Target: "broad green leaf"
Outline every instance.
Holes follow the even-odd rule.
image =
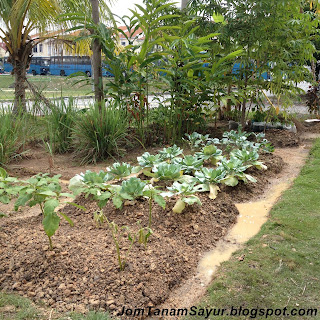
[[[45,232],[49,238],[50,237],[53,236],[58,228],[59,228],[60,219],[56,213],[51,211],[48,211],[43,220],[43,225]]]
[[[122,207],[122,200],[120,196],[116,195],[112,198],[112,199],[114,206],[118,209]]]
[[[71,198],[75,198],[76,197],[72,194],[68,193],[61,193],[60,196]]]
[[[24,206],[32,197],[32,194],[23,194],[19,196],[15,203],[14,208],[16,212],[18,210],[20,206]]]
[[[166,206],[166,202],[164,198],[160,195],[154,195],[154,200],[158,205],[164,209],[165,209]]]
[[[200,205],[201,205],[201,203],[200,199],[196,196],[188,196],[190,197],[186,197],[182,198],[182,201],[190,205],[192,205],[196,203]]]
[[[10,198],[6,195],[2,195],[1,197],[0,195],[0,202],[5,203],[3,204],[8,204],[10,202]]]
[[[59,205],[59,201],[56,199],[51,199],[49,200],[44,203],[44,215],[49,214],[55,210]]]
[[[8,175],[5,169],[0,167],[0,178],[4,178],[3,179],[7,178]]]
[[[232,186],[233,187],[237,185],[239,181],[238,180],[236,177],[232,176],[229,176],[225,178],[220,181],[222,182],[228,186]]]
[[[86,211],[86,208],[83,206],[77,204],[73,202],[65,202],[68,204],[80,209],[84,211]]]
[[[50,196],[54,196],[54,197],[58,195],[54,192],[49,190],[46,190],[38,193],[41,195]]]

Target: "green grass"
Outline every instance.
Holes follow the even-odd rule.
[[[318,308],[318,314],[314,319],[320,319],[320,300],[319,296],[320,288],[320,212],[319,208],[320,200],[320,140],[317,140],[311,152],[310,158],[291,189],[285,192],[282,198],[272,210],[270,219],[262,228],[261,232],[247,243],[243,249],[236,252],[228,262],[223,263],[206,296],[197,308],[227,308],[228,312],[232,306],[251,309],[252,315],[234,317],[228,316],[215,316],[210,319],[249,319],[254,318],[255,308],[287,308],[289,313],[293,308],[298,309]],[[289,318],[301,319],[310,319],[310,316],[303,315]],[[272,315],[267,319],[282,319],[286,317]],[[203,316],[191,317],[187,319],[203,319]],[[244,261],[239,261],[238,257],[245,255]],[[267,316],[257,316],[256,319],[265,319]]]
[[[41,319],[41,312],[35,308],[29,300],[23,297],[15,295],[7,294],[0,292],[0,320],[12,320],[37,319]]]
[[[70,78],[58,76],[39,76],[41,75],[36,76],[28,75],[27,79],[34,85],[47,97],[57,98],[71,96],[75,97],[78,96],[94,95],[92,91],[92,84],[76,83],[79,78]],[[0,100],[14,100],[14,88],[9,88],[14,82],[14,77],[10,75],[0,75]],[[28,89],[26,94],[27,98],[34,98]],[[110,80],[108,78],[104,78],[104,84]]]
[[[15,295],[0,292],[0,320],[37,320],[35,319],[43,320],[51,318],[53,320],[112,320],[108,313],[96,312],[90,312],[86,315],[76,314],[78,313],[67,313],[62,316],[57,313],[52,309],[40,310],[40,308],[33,305],[29,299]]]

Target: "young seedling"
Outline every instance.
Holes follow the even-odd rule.
[[[53,250],[53,247],[51,238],[55,233],[59,227],[60,220],[60,216],[66,220],[73,227],[73,222],[68,216],[61,212],[55,212],[55,209],[59,206],[61,197],[75,197],[71,194],[61,192],[61,187],[59,181],[60,174],[53,177],[49,177],[48,174],[38,174],[25,181],[20,181],[23,185],[19,192],[19,196],[15,203],[15,210],[17,211],[19,207],[27,205],[31,207],[38,204],[44,217],[42,221],[45,233],[48,237],[50,250]]]
[[[116,252],[120,271],[123,271],[125,267],[127,260],[128,255],[136,239],[136,235],[132,235],[128,226],[124,226],[120,227],[114,222],[109,222],[107,218],[106,219],[110,230],[111,230],[112,234],[112,238],[116,248]],[[130,244],[128,249],[125,255],[123,257],[121,254],[121,249],[120,247],[121,243],[124,239],[126,237]]]
[[[93,216],[94,220],[96,223],[97,228],[99,228],[102,224],[103,226],[103,223],[107,221],[107,219],[105,215],[101,209],[100,211],[98,211],[94,212]]]
[[[148,240],[149,238],[153,233],[152,229],[149,227],[141,227],[139,220],[137,223],[139,227],[139,229],[137,233],[138,237],[138,241],[139,243],[144,245],[144,246],[146,250]]]
[[[161,207],[164,209],[165,209],[166,204],[165,200],[162,195],[161,195],[159,190],[155,189],[151,184],[149,184],[144,188],[143,192],[143,196],[149,199],[149,220],[148,227],[150,230],[152,223],[152,206],[153,200]]]
[[[0,167],[0,202],[5,204],[9,203],[11,199],[17,196],[21,187],[17,185],[18,181],[19,180],[13,177],[9,177],[5,169],[4,169]]]

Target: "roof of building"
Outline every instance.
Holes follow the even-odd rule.
[[[138,28],[135,32],[133,29],[129,30],[128,29],[126,26],[121,26],[117,28],[120,29],[125,33],[127,37],[130,37],[131,35],[131,39],[136,38],[140,40],[144,40],[145,38],[143,32],[144,31],[140,28]],[[121,33],[119,33],[120,40],[121,39],[126,39],[126,37]],[[130,35],[131,32],[133,32],[134,33]]]

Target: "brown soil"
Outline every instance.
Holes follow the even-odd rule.
[[[146,248],[142,245],[135,243],[128,255],[126,269],[119,273],[115,248],[110,231],[106,225],[97,228],[93,220],[93,212],[97,210],[94,203],[80,199],[79,203],[86,206],[87,213],[68,205],[64,210],[75,223],[73,228],[64,222],[54,237],[54,242],[57,246],[53,252],[48,251],[47,239],[42,230],[41,223],[42,217],[38,216],[23,220],[2,220],[0,240],[1,244],[0,283],[3,290],[16,292],[56,308],[60,311],[73,310],[83,311],[100,308],[118,312],[124,305],[146,307],[164,302],[171,290],[194,272],[200,255],[214,246],[215,242],[225,235],[229,228],[236,220],[237,210],[229,197],[225,194],[221,194],[216,201],[208,201],[207,195],[201,195],[203,207],[191,206],[183,215],[173,214],[171,210],[174,203],[170,202],[165,211],[158,206],[154,206],[152,228],[154,232]],[[109,220],[116,222],[119,226],[128,225],[133,230],[137,230],[136,222],[140,219],[141,225],[146,226],[148,222],[148,203],[144,201],[125,207],[123,211],[115,210],[111,205],[106,207],[105,213]],[[126,253],[130,242],[123,240],[121,251]]]
[[[266,154],[260,158],[268,167],[268,171],[262,171],[252,168],[248,173],[257,178],[258,184],[240,184],[235,188],[224,187],[215,201],[209,200],[207,194],[200,194],[203,205],[188,207],[183,214],[173,214],[171,210],[174,204],[174,199],[167,203],[166,211],[154,204],[152,214],[153,219],[152,226],[154,233],[149,239],[147,248],[136,242],[128,254],[126,268],[119,273],[115,246],[109,229],[106,223],[98,228],[93,220],[93,213],[98,210],[95,204],[81,197],[76,201],[87,208],[86,213],[69,205],[62,210],[76,223],[73,228],[63,221],[53,240],[56,247],[53,252],[48,251],[48,242],[41,224],[42,218],[36,209],[31,216],[19,219],[17,214],[12,218],[0,220],[0,289],[7,291],[11,291],[30,298],[37,302],[41,301],[59,311],[74,310],[85,312],[90,309],[109,310],[114,315],[124,306],[141,308],[151,305],[156,306],[165,302],[171,292],[181,286],[184,281],[195,274],[200,257],[209,250],[224,236],[235,222],[238,212],[233,202],[250,200],[262,193],[270,178],[276,176],[281,170],[284,164],[282,157]],[[133,233],[138,230],[137,220],[145,227],[148,222],[148,203],[144,201],[137,201],[132,205],[125,206],[123,210],[115,210],[111,204],[106,206],[104,213],[107,218],[120,226],[127,225]],[[45,153],[40,153],[35,150],[32,159],[26,159],[10,167],[9,173],[20,176],[27,176],[46,170],[48,166]],[[71,155],[55,156],[54,173],[60,173],[64,179],[69,179],[77,173],[90,169],[97,171],[104,168],[115,160],[94,166],[79,167],[71,165]],[[121,244],[122,254],[128,253],[129,241],[123,240]],[[133,162],[135,157],[141,154],[140,150],[123,161]],[[284,143],[288,140],[288,135],[280,133],[278,140]],[[156,152],[157,148],[148,152]]]
[[[276,148],[295,147],[299,145],[299,136],[295,133],[285,130],[271,129],[273,130],[266,130],[266,139],[268,139]]]

